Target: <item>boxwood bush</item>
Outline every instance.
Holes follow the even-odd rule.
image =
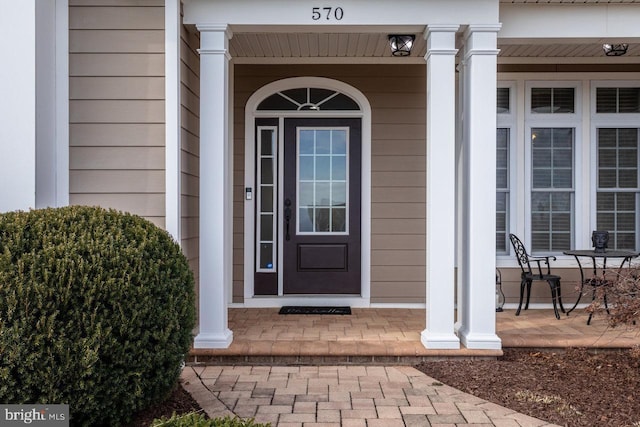
[[[193,276],[179,247],[167,233],[145,219],[133,215],[92,207],[66,207],[0,214],[0,403],[69,403],[72,425],[117,425],[128,420],[134,412],[165,398],[178,380],[184,356],[190,348],[195,316]]]
[[[238,417],[232,418],[228,416],[219,418],[209,419],[201,413],[192,412],[187,414],[179,415],[173,414],[172,418],[167,418],[163,417],[159,419],[155,419],[151,426],[154,427],[271,427],[270,423],[265,424],[257,423],[252,419],[244,420]]]

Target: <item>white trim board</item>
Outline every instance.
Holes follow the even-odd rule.
[[[56,116],[56,134],[55,138],[56,152],[56,206],[65,206],[69,204],[69,148],[70,142],[69,119],[69,0],[56,0],[56,20],[55,41],[56,49],[55,56],[56,78],[55,82]]]
[[[36,71],[35,88],[36,92],[35,101],[36,114],[35,123],[36,135],[35,168],[35,205],[30,207],[38,208],[64,206],[69,203],[69,76],[68,53],[69,43],[68,0],[44,0],[35,2],[36,38],[35,49]]]
[[[180,33],[181,18],[180,13],[180,0],[165,0],[165,189],[165,228],[177,242],[181,243],[181,167],[180,162],[181,158],[181,143],[180,136],[181,132],[180,115],[181,102],[180,97],[180,64],[181,60],[180,49],[181,44]]]
[[[198,25],[209,23],[227,23],[244,32],[256,32],[256,28],[269,27],[276,31],[285,26],[292,27],[296,32],[329,31],[334,28],[344,31],[356,31],[362,27],[373,26],[390,33],[403,31],[407,28],[424,28],[420,20],[424,18],[424,25],[431,23],[449,23],[454,22],[458,24],[485,23],[499,23],[499,12],[496,0],[458,0],[453,8],[450,0],[431,0],[427,2],[407,0],[392,2],[363,2],[359,0],[342,0],[339,4],[331,5],[315,4],[293,0],[276,0],[268,2],[256,0],[213,1],[207,0],[190,0],[184,4],[185,22]],[[342,10],[342,16],[334,14],[338,8]],[[315,6],[322,13],[314,16]]]

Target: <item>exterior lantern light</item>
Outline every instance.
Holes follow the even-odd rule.
[[[496,312],[502,312],[505,302],[505,296],[502,289],[502,285],[501,274],[500,270],[496,269],[496,293],[495,297],[496,301]]]
[[[612,44],[605,43],[607,44],[603,44],[603,50],[606,56],[621,56],[627,53],[628,47],[628,43]]]
[[[392,56],[409,56],[415,40],[415,35],[389,35],[388,37],[391,49]]]

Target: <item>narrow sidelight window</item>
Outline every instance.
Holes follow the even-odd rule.
[[[496,252],[499,254],[508,254],[508,236],[509,225],[508,221],[509,215],[509,154],[510,132],[510,128],[497,128],[496,145],[497,145],[496,162],[497,167],[496,172]]]
[[[275,208],[277,204],[277,128],[270,126],[260,126],[257,130],[257,166],[258,188],[257,195],[258,217],[256,234],[258,253],[256,254],[257,272],[276,272],[276,262],[277,246],[276,242],[277,228],[277,217]]]

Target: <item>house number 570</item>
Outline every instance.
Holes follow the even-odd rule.
[[[312,19],[316,21],[323,18],[327,20],[342,20],[344,13],[343,9],[340,7],[312,7]]]

